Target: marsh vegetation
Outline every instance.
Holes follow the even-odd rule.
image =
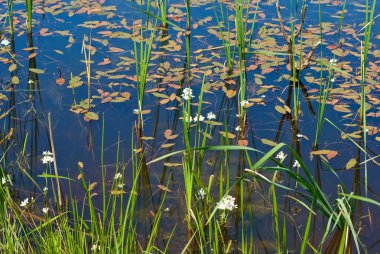
[[[0,0],[0,108],[0,179],[0,253],[334,253],[375,253],[380,251],[379,149],[380,145],[380,48],[379,3],[375,0],[346,1],[262,0],[199,1],[51,0]]]

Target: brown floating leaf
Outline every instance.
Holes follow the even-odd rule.
[[[121,96],[127,99],[128,101],[130,98],[131,94],[128,92],[125,92],[121,93]]]
[[[242,140],[238,140],[238,144],[239,146],[243,146],[247,147],[248,145],[248,140],[244,139]]]
[[[337,151],[331,150],[327,155],[327,157],[329,160],[335,157],[337,157],[335,156],[339,153]]]
[[[228,90],[225,92],[227,97],[230,98],[234,97],[236,95],[237,91],[235,90]]]
[[[163,164],[165,165],[163,166],[172,167],[182,166],[182,164],[180,163],[171,163],[167,162]]]
[[[120,48],[114,47],[110,47],[109,50],[110,52],[117,53],[124,52],[125,50]]]
[[[348,113],[352,112],[351,111],[348,106],[349,105],[334,105],[334,110],[341,112]]]
[[[326,155],[332,151],[330,150],[318,150],[310,152],[310,154],[315,155]]]
[[[172,192],[170,189],[163,185],[157,185],[158,188],[164,191],[168,192]]]
[[[65,79],[61,77],[60,77],[56,79],[56,84],[60,85],[64,85],[65,83]]]
[[[17,66],[16,64],[11,64],[13,65],[10,65],[8,69],[9,71],[10,72],[14,72],[12,71],[16,70]]]
[[[277,111],[282,114],[286,114],[287,112],[284,108],[278,105],[276,106],[275,107],[276,111]]]
[[[167,144],[162,144],[161,147],[163,148],[167,148],[171,147],[175,145],[175,143],[165,143]]]
[[[172,135],[172,130],[168,129],[167,130],[166,129],[164,133],[165,139],[166,137],[169,141],[170,140],[174,139],[178,137],[178,135]]]

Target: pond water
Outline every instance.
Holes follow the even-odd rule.
[[[205,118],[210,111],[216,116],[212,123],[202,122],[192,125],[191,140],[207,131],[206,146],[237,145],[250,147],[266,153],[281,141],[290,145],[300,156],[332,204],[341,185],[358,195],[367,195],[378,202],[380,190],[379,159],[380,136],[379,132],[380,100],[380,27],[377,19],[373,22],[363,88],[361,84],[360,60],[365,47],[365,1],[311,1],[308,5],[302,31],[294,46],[295,64],[301,59],[311,61],[299,75],[299,81],[294,88],[287,54],[288,50],[279,21],[275,1],[252,1],[248,8],[245,39],[247,50],[245,54],[245,105],[241,103],[241,77],[235,25],[235,2],[197,1],[191,4],[190,34],[186,29],[186,7],[183,1],[170,1],[167,9],[168,27],[164,28],[155,2],[151,4],[151,16],[146,12],[147,4],[119,0],[109,1],[38,1],[33,2],[33,34],[27,34],[25,1],[14,1],[14,35],[12,39],[7,18],[2,18],[1,40],[9,40],[10,45],[3,44],[0,49],[1,119],[1,144],[5,174],[12,174],[15,197],[21,200],[27,196],[39,197],[41,192],[26,174],[24,170],[40,185],[44,187],[45,179],[39,176],[47,169],[41,161],[43,151],[52,150],[47,117],[50,112],[56,160],[59,175],[75,178],[79,175],[78,162],[83,162],[83,174],[88,182],[100,182],[93,190],[101,194],[102,160],[106,172],[105,181],[110,189],[116,168],[124,168],[125,184],[122,188],[128,197],[133,183],[131,153],[141,157],[144,164],[169,153],[185,149],[182,88],[190,87],[193,91],[192,116],[197,115],[199,95],[203,96],[201,113]],[[182,250],[188,241],[186,215],[185,184],[183,178],[183,153],[177,154],[142,167],[137,189],[138,195],[136,207],[137,237],[143,245],[148,241],[154,216],[160,206],[165,188],[170,189],[165,199],[158,246],[164,246],[175,225],[176,230],[170,245],[172,253]],[[269,183],[254,184],[252,176],[244,182],[244,205],[231,214],[226,232],[227,238],[233,240],[232,250],[238,252],[242,231],[251,232],[254,245],[259,252],[273,252],[275,247]],[[263,156],[259,152],[229,151],[205,151],[199,178],[206,188],[211,175],[216,176],[210,194],[218,200],[221,192],[231,187],[250,165],[247,155],[254,164]],[[299,249],[308,210],[296,202],[298,186],[286,175],[279,175],[284,179],[277,181],[293,191],[278,190],[279,208],[290,216],[287,224],[289,249]],[[379,251],[379,207],[361,203],[353,216],[356,226],[360,224],[360,237],[370,252]],[[148,45],[150,35],[154,34],[142,109],[144,114],[139,118],[139,100],[136,70],[144,65],[135,62],[135,54],[141,55],[140,41],[134,42],[141,32],[146,39],[144,45]],[[291,34],[291,23],[298,29],[302,19],[302,1],[281,1],[283,22],[287,34]],[[314,220],[311,242],[317,245],[323,235],[329,217],[320,216]],[[324,87],[328,90],[321,128],[317,138],[317,129]],[[365,89],[366,119],[365,124],[360,117],[361,91]],[[75,197],[80,201],[85,194],[80,184],[73,183],[71,187]],[[295,156],[287,152],[284,164],[293,170]],[[227,44],[231,45],[232,68],[228,70]],[[6,0],[0,0],[0,13],[7,13]],[[70,188],[63,178],[61,188],[65,196]],[[375,17],[379,16],[380,4],[376,3]],[[95,205],[101,207],[100,195],[95,199]],[[230,195],[238,195],[239,189],[233,188]],[[270,179],[274,174],[263,172]],[[150,31],[144,26],[150,21]],[[219,182],[222,172],[227,175]],[[243,105],[245,117],[240,116]],[[223,41],[220,30],[225,31]],[[92,107],[88,110],[88,97]]]

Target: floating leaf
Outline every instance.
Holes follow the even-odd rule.
[[[337,151],[331,150],[327,155],[327,157],[329,160],[335,157],[337,157],[335,156],[339,153]]]
[[[326,155],[332,151],[330,150],[318,150],[310,152],[311,155]]]
[[[90,120],[99,120],[99,118],[98,114],[90,111],[90,112],[85,113],[85,117],[89,119]]]
[[[161,147],[163,148],[167,148],[171,147],[175,145],[175,143],[165,143],[167,144],[162,144]]]
[[[65,79],[61,77],[60,77],[56,79],[56,84],[60,85],[64,85],[65,83]]]
[[[246,146],[244,147],[248,146],[248,140],[244,139],[242,140],[238,140],[238,145],[241,146]]]
[[[355,166],[357,162],[355,158],[353,158],[349,160],[346,165],[346,169],[350,169],[354,167]]]
[[[220,134],[225,137],[232,139],[236,137],[234,134],[222,131],[219,131]]]
[[[41,74],[45,73],[45,71],[40,69],[34,68],[29,68],[29,71],[37,74]]]
[[[111,194],[114,195],[119,195],[127,193],[123,190],[111,190]]]
[[[261,139],[261,142],[264,144],[271,146],[276,146],[277,144],[277,143],[267,139]]]
[[[167,162],[163,164],[165,165],[163,166],[172,167],[182,166],[182,164],[180,163],[173,163]]]
[[[275,107],[276,111],[277,111],[282,114],[287,114],[287,111],[282,107],[278,105],[276,106]]]
[[[8,69],[10,73],[11,72],[12,72],[17,69],[17,65],[15,64],[11,64],[13,65],[10,65]]]
[[[16,85],[20,83],[19,78],[17,76],[13,76],[11,80],[12,83]]]
[[[235,96],[237,92],[236,90],[227,90],[225,93],[228,98],[231,98]]]

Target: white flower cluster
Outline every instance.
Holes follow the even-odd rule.
[[[2,185],[5,185],[8,181],[10,183],[11,182],[10,177],[10,175],[5,175],[7,176],[3,176],[1,181],[2,183]]]
[[[25,198],[22,202],[21,200],[20,206],[22,207],[26,207],[29,203],[29,198]]]
[[[234,208],[238,208],[237,204],[235,204],[235,198],[229,195],[226,195],[221,201],[217,203],[217,209],[222,210],[228,210],[232,211]]]
[[[329,60],[330,65],[335,65],[337,63],[337,59],[333,58]]]
[[[190,122],[192,122],[196,123],[197,121],[201,122],[205,120],[205,117],[203,115],[199,115],[199,119],[197,113],[194,117],[188,116],[189,117],[185,117],[186,122],[192,123]],[[207,120],[212,120],[216,119],[216,115],[212,112],[209,112],[207,115]]]
[[[43,209],[42,207],[42,211],[44,214],[48,214],[49,208],[48,207],[44,207]]]
[[[298,160],[295,160],[293,166],[293,167],[298,168],[302,167],[301,166]]]
[[[197,195],[199,199],[203,199],[205,197],[206,193],[203,189],[202,187],[198,192],[198,195]]]
[[[5,47],[9,45],[10,45],[10,41],[8,39],[4,39],[0,42],[1,46],[5,46]]]
[[[194,98],[194,96],[192,94],[192,89],[190,88],[184,88],[182,92],[182,93],[181,97],[185,100],[187,100],[185,101],[192,99],[190,98]]]
[[[281,160],[279,161],[283,161],[286,157],[287,155],[282,151],[280,151],[276,156],[275,158]]]
[[[242,100],[240,103],[241,107],[243,107],[248,104],[249,104],[249,101],[245,100]]]
[[[44,151],[43,154],[43,158],[41,160],[43,164],[48,164],[54,162],[54,160],[53,153],[49,151]]]
[[[117,180],[122,178],[122,174],[120,173],[116,173],[114,177],[114,180]]]
[[[96,252],[100,251],[100,244],[99,246],[96,242],[96,244],[93,244],[91,248],[91,251],[94,253],[98,253]]]

